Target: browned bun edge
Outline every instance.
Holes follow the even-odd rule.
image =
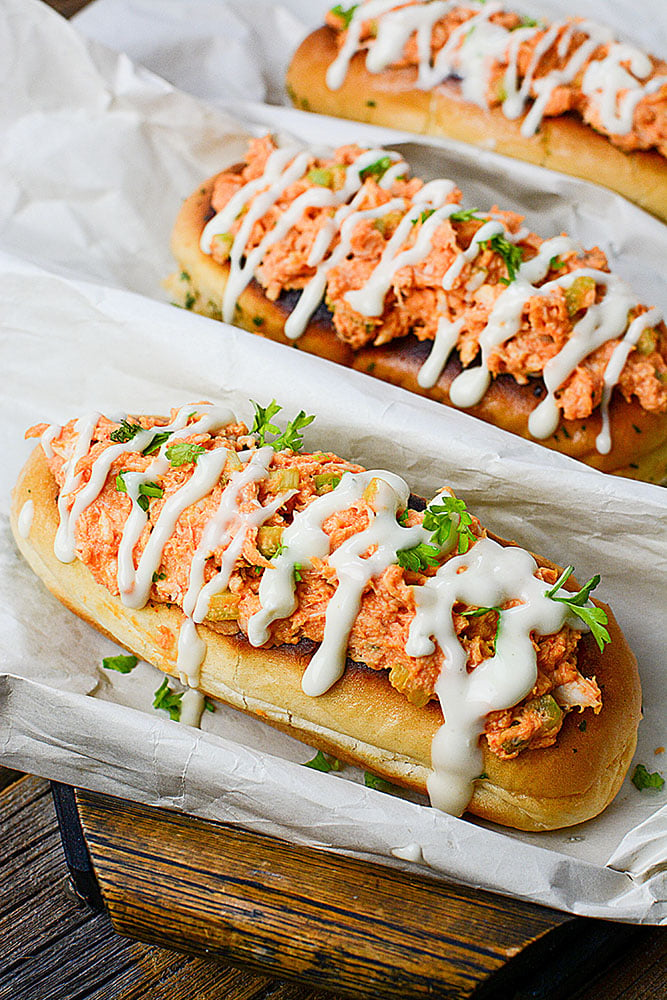
[[[523,137],[520,132],[521,120],[508,120],[499,108],[484,109],[463,99],[455,83],[445,83],[430,91],[418,90],[416,67],[389,68],[380,73],[370,73],[365,66],[365,52],[358,52],[353,58],[343,84],[336,92],[326,86],[326,70],[338,53],[335,30],[326,25],[307,36],[295,53],[286,76],[287,92],[295,105],[306,110],[431,135],[448,137],[587,180],[615,191],[667,222],[667,159],[656,151],[623,152],[573,113],[544,119],[538,132],[532,137]]]
[[[243,637],[230,637],[202,627],[208,646],[199,686],[202,691],[273,725],[295,737],[408,788],[424,792],[429,769],[431,740],[442,718],[435,703],[417,709],[390,685],[385,674],[351,663],[343,678],[327,693],[315,699],[302,693],[301,678],[313,645],[303,641],[296,648],[253,649]],[[527,830],[553,829],[581,822],[602,811],[618,791],[634,752],[640,711],[640,689],[636,663],[614,619],[610,613],[611,642],[601,655],[589,636],[580,643],[583,673],[596,676],[603,691],[604,707],[598,717],[587,711],[585,727],[579,725],[579,715],[570,712],[554,748],[524,752],[515,761],[503,762],[484,749],[484,768],[488,778],[477,783],[469,811],[491,821]],[[65,565],[54,556],[53,544],[58,521],[57,488],[39,445],[26,463],[13,495],[11,522],[16,542],[25,558],[50,591],[71,610],[106,635],[168,674],[177,675],[175,643],[165,650],[164,628],[176,638],[184,616],[179,608],[159,604],[131,611],[94,580],[87,567],[77,560]],[[28,498],[34,502],[34,516],[27,539],[18,530],[19,514]]]
[[[240,296],[234,320],[235,325],[283,344],[287,344],[369,374],[377,378],[448,405],[450,385],[461,369],[457,356],[452,356],[435,386],[427,390],[418,385],[417,377],[431,347],[431,341],[419,342],[413,335],[380,347],[368,346],[355,352],[336,335],[328,313],[323,308],[313,317],[302,337],[295,341],[288,340],[283,333],[285,319],[293,305],[288,296],[271,303],[254,279]],[[602,425],[599,408],[588,418],[580,420],[562,420],[555,434],[539,443],[603,471],[659,484],[667,475],[667,415],[645,411],[635,398],[629,402],[615,389],[609,409],[613,448],[606,454],[598,453],[595,442]],[[210,200],[215,181],[215,176],[206,181],[183,203],[172,232],[171,248],[180,269],[164,283],[173,301],[212,318],[220,319],[222,298],[229,271],[228,264],[221,265],[200,249],[200,236],[210,212]],[[528,428],[529,417],[545,390],[541,377],[521,386],[508,374],[495,378],[479,404],[465,410],[468,414],[534,442]]]

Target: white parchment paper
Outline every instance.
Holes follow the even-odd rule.
[[[662,489],[609,477],[398,389],[169,306],[158,284],[171,267],[167,238],[180,202],[202,178],[238,158],[246,135],[267,126],[318,142],[365,141],[374,131],[265,105],[243,105],[244,122],[200,103],[122,57],[85,43],[75,30],[39,3],[3,0],[5,32],[0,38],[0,119],[4,139],[0,154],[0,363],[4,461],[0,469],[0,736],[4,763],[72,783],[213,818],[399,866],[390,851],[417,842],[429,872],[584,914],[641,922],[667,920],[665,793],[638,792],[628,781],[604,816],[577,828],[536,837],[444,816],[426,806],[364,788],[353,769],[327,776],[298,766],[312,755],[306,747],[220,706],[196,730],[170,721],[150,706],[161,676],[146,664],[124,677],[101,670],[101,659],[116,649],[49,596],[16,554],[7,523],[10,489],[29,450],[22,431],[37,420],[62,421],[94,407],[110,413],[163,411],[193,399],[228,400],[241,418],[250,419],[249,396],[263,403],[278,397],[288,418],[301,408],[318,415],[306,443],[401,473],[415,490],[431,496],[448,481],[491,528],[563,563],[574,562],[580,578],[602,573],[601,597],[611,602],[641,665],[645,710],[637,758],[653,770],[660,764],[653,751],[665,743],[665,599],[667,595],[666,504]],[[666,228],[609,193],[529,167],[511,169],[491,154],[472,157],[455,144],[415,144],[406,136],[382,132],[387,141],[407,142],[417,166],[458,178],[469,204],[523,204],[531,227],[546,233],[565,228],[586,243],[599,242],[647,300],[667,308],[660,262],[667,259]],[[263,79],[261,46],[247,68]]]

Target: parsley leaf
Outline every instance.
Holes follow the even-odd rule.
[[[507,269],[508,279],[500,278],[501,283],[508,284],[515,280],[523,260],[523,252],[521,248],[511,243],[503,234],[497,234],[489,239],[481,242],[480,246],[485,249],[490,249],[502,257]]]
[[[471,209],[462,209],[453,213],[449,216],[449,220],[455,222],[465,222],[476,218],[477,213],[479,210],[475,208]]]
[[[587,625],[594,637],[601,651],[604,647],[605,643],[610,642],[611,638],[607,629],[608,619],[606,612],[597,606],[589,607],[585,606],[591,592],[599,585],[600,577],[598,573],[590,579],[578,593],[571,594],[567,597],[555,596],[558,590],[562,588],[575,569],[569,565],[562,573],[552,588],[544,592],[546,597],[564,604]]]
[[[495,606],[486,606],[475,609],[461,612],[462,616],[471,618],[476,617],[480,617],[489,612],[496,612],[498,616],[497,620],[496,629],[494,636],[494,643],[497,643],[500,631],[501,624],[502,608]]]
[[[164,494],[164,490],[153,482],[140,483],[138,490],[137,503],[145,513],[148,509],[149,505],[149,497],[158,498],[162,498]],[[123,477],[129,470],[121,470],[116,477],[116,490],[121,493],[127,493],[127,488]]]
[[[312,423],[315,418],[314,415],[307,416],[302,409],[293,420],[289,422],[286,429],[276,440],[272,442],[272,447],[277,451],[288,449],[299,452],[303,444],[303,437],[299,432]]]
[[[389,155],[385,155],[361,170],[359,173],[359,178],[363,181],[370,177],[381,178],[386,171],[392,166],[392,160]]]
[[[413,221],[413,225],[416,225],[418,221],[423,224],[434,214],[435,210],[433,209],[424,209]]]
[[[215,705],[213,701],[206,696],[204,699],[204,710],[213,713],[215,710]]]
[[[333,771],[339,771],[341,766],[337,758],[330,755],[325,754],[319,749],[317,753],[310,761],[306,762],[302,765],[325,773]]]
[[[159,709],[167,711],[172,721],[179,721],[181,712],[181,703],[184,692],[176,692],[170,688],[167,677],[165,678],[160,686],[154,694],[153,707]]]
[[[297,582],[302,582],[303,578],[301,572],[302,564],[298,563],[294,563],[293,567],[294,581]]]
[[[115,656],[103,658],[102,663],[103,668],[116,671],[125,674],[129,673],[138,663],[138,659],[135,655],[129,654],[123,654]]]
[[[459,554],[465,553],[476,538],[471,530],[472,518],[467,509],[464,501],[454,497],[445,497],[440,505],[429,505],[426,509],[423,522],[424,528],[433,532],[431,540],[441,548],[445,546],[450,537],[453,527],[458,532],[458,550]],[[458,526],[452,518],[452,515],[458,516]]]
[[[124,443],[130,440],[143,429],[141,425],[132,423],[125,419],[122,419],[118,428],[110,433],[110,440],[119,443]]]
[[[387,793],[391,793],[395,791],[395,787],[387,780],[370,772],[366,771],[364,773],[364,783],[366,787]]]
[[[190,463],[196,463],[198,457],[206,450],[203,446],[185,441],[181,441],[168,446],[166,450],[166,455],[172,467],[178,467]]]
[[[260,406],[256,402],[251,401],[255,410],[255,414],[251,430],[251,434],[258,434],[258,443],[262,446],[268,443],[265,436],[269,432],[273,434],[280,434],[280,428],[271,422],[272,418],[283,408],[274,400],[265,408]]]
[[[411,548],[397,551],[396,558],[398,565],[405,569],[417,572],[430,566],[432,567],[438,565],[439,560],[440,550],[435,546],[423,542]]]
[[[356,4],[347,9],[343,8],[342,4],[336,4],[329,12],[342,19],[344,23],[344,30],[347,30],[352,19],[354,12],[357,8],[359,4]]]
[[[647,788],[653,788],[661,792],[665,784],[665,780],[659,772],[655,772],[649,773],[646,767],[642,764],[638,764],[635,769],[631,779],[636,788],[640,791]]]
[[[165,431],[156,433],[153,439],[147,447],[143,449],[142,455],[148,456],[158,451],[169,438],[173,432],[171,431]]]
[[[429,505],[424,512],[423,526],[427,531],[431,531],[431,544],[423,542],[409,549],[399,550],[397,554],[397,563],[403,568],[417,572],[429,566],[437,566],[442,549],[447,543],[454,528],[458,535],[458,553],[465,553],[476,539],[470,527],[472,520],[464,501],[453,497],[445,497],[441,504]],[[458,516],[458,525],[455,521]]]
[[[313,422],[315,416],[307,416],[302,409],[293,420],[289,422],[286,429],[281,433],[279,427],[271,420],[282,408],[274,400],[265,408],[252,401],[255,411],[255,415],[250,433],[258,435],[258,443],[262,446],[269,444],[277,451],[289,449],[293,451],[300,451],[303,441],[300,431]],[[267,440],[268,433],[278,436],[272,441]]]

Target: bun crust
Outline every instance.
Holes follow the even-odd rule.
[[[333,92],[326,86],[326,71],[338,53],[335,29],[325,26],[308,35],[294,55],[286,77],[287,92],[295,105],[306,110],[429,135],[448,137],[584,179],[609,188],[665,221],[667,217],[667,159],[656,151],[624,152],[576,116],[569,114],[544,119],[539,131],[531,138],[520,135],[521,120],[509,120],[498,107],[485,109],[463,99],[455,83],[444,83],[428,92],[417,87],[417,71],[415,67],[389,68],[378,74],[366,70],[364,52],[355,53],[341,88]]]
[[[239,297],[234,323],[249,331],[355,369],[450,406],[449,389],[461,366],[457,356],[453,354],[436,384],[428,390],[418,385],[417,376],[430,348],[431,341],[419,341],[412,335],[379,347],[371,346],[355,351],[336,335],[329,313],[321,306],[298,341],[289,340],[284,333],[284,324],[299,293],[287,293],[273,303],[266,297],[261,286],[253,279]],[[644,410],[634,398],[628,403],[616,388],[609,406],[612,446],[608,454],[598,453],[595,442],[602,425],[599,407],[590,417],[579,420],[562,420],[556,433],[538,443],[603,471],[649,482],[661,482],[667,475],[667,420],[665,415]],[[212,177],[182,204],[172,232],[171,249],[180,269],[164,283],[173,301],[209,317],[220,319],[222,298],[229,272],[229,264],[220,264],[200,249],[201,233],[210,215],[211,197],[217,177]],[[528,419],[545,390],[541,377],[522,385],[506,374],[494,378],[479,404],[465,409],[469,414],[534,442],[528,428]]]
[[[350,662],[344,676],[326,694],[315,698],[303,694],[300,679],[315,646],[304,640],[297,647],[254,648],[241,636],[226,636],[202,625],[208,647],[198,686],[203,692],[246,712],[311,745],[370,770],[399,785],[423,792],[430,769],[430,742],[441,721],[440,708],[433,702],[424,708],[415,707],[390,685],[384,673]],[[579,644],[581,673],[596,676],[605,698],[600,714],[588,717],[584,732],[574,712],[568,713],[555,747],[526,751],[513,761],[503,761],[484,749],[484,769],[489,778],[478,782],[468,810],[485,819],[526,830],[553,829],[582,822],[603,810],[619,789],[635,749],[641,697],[636,662],[608,608],[611,641],[601,655],[591,636],[584,636]],[[57,488],[40,446],[30,456],[13,494],[11,524],[18,547],[35,572],[62,603],[101,632],[168,674],[176,676],[176,648],[164,649],[165,628],[176,637],[184,616],[179,608],[158,604],[131,611],[94,580],[82,562],[62,564],[52,552],[58,521]],[[28,498],[34,503],[34,515],[27,539],[18,529],[19,514]]]

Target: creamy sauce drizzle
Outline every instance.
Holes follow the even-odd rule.
[[[32,499],[28,499],[23,505],[19,514],[17,527],[21,538],[28,539],[33,522],[34,514],[34,504]]]
[[[454,29],[433,62],[431,55],[432,36],[435,23],[449,11],[461,5],[457,0],[424,3],[401,8],[395,3],[372,0],[358,5],[352,15],[343,44],[327,71],[326,80],[328,88],[335,91],[342,86],[352,58],[361,47],[361,33],[363,22],[377,17],[377,35],[367,43],[366,67],[370,73],[380,73],[401,59],[405,45],[416,31],[418,58],[418,87],[430,90],[452,76],[459,79],[464,98],[488,109],[487,89],[492,60],[508,61],[504,76],[505,98],[500,108],[509,120],[525,116],[520,132],[527,137],[534,135],[540,125],[552,94],[558,86],[570,84],[599,47],[609,46],[607,54],[591,61],[584,74],[582,89],[595,106],[603,126],[610,134],[625,135],[632,131],[634,111],[642,98],[657,91],[667,80],[663,75],[643,83],[652,70],[651,59],[633,45],[615,43],[609,29],[587,20],[581,22],[559,21],[551,25],[537,44],[522,82],[518,82],[518,56],[521,43],[529,40],[543,29],[538,26],[520,27],[512,32],[490,21],[491,16],[505,9],[501,3],[489,2],[483,5],[470,0],[464,6],[476,13]],[[562,60],[571,51],[574,32],[583,37],[575,46],[563,67],[537,78],[540,64],[557,43],[557,54]],[[619,64],[629,62],[630,72]],[[525,108],[532,101],[528,114]]]
[[[417,612],[410,629],[406,652],[415,658],[434,652],[436,641],[446,659],[435,687],[445,721],[435,735],[432,746],[432,773],[427,783],[431,802],[440,809],[458,815],[464,811],[473,794],[473,781],[482,771],[482,757],[479,740],[487,713],[518,703],[531,691],[537,678],[536,656],[529,633],[548,634],[559,631],[568,616],[565,605],[545,597],[545,584],[534,577],[537,565],[530,553],[515,547],[503,547],[486,537],[476,542],[466,554],[452,557],[423,586],[414,588]],[[469,674],[466,668],[467,655],[456,634],[452,617],[452,607],[458,599],[472,606],[494,607],[518,597],[523,603],[502,612],[494,656],[480,664]]]
[[[225,293],[228,311],[224,318],[231,319],[237,297],[272,244],[286,235],[309,205],[337,207],[334,214],[315,239],[308,262],[316,271],[303,289],[285,324],[285,335],[292,340],[300,337],[324,296],[329,272],[348,256],[355,228],[360,222],[398,212],[402,216],[381,257],[362,287],[346,292],[345,301],[363,317],[379,317],[384,311],[385,299],[397,272],[403,267],[415,266],[428,257],[438,225],[461,209],[459,202],[447,202],[455,187],[449,179],[425,183],[409,204],[401,197],[373,209],[360,210],[363,170],[386,154],[396,160],[379,182],[388,189],[398,173],[407,174],[407,164],[396,154],[377,148],[364,152],[347,168],[345,183],[338,192],[322,187],[311,188],[298,197],[256,249],[248,253],[246,249],[252,226],[280,196],[287,186],[302,175],[309,158],[306,153],[295,157],[294,150],[277,150],[270,156],[264,176],[247,183],[203,230],[200,247],[209,254],[213,236],[227,231],[237,213],[260,191],[234,240],[231,252],[231,270]],[[491,383],[489,360],[494,349],[520,332],[523,310],[532,296],[546,296],[557,287],[568,289],[578,277],[591,277],[607,290],[602,301],[589,307],[560,352],[545,365],[543,376],[548,393],[529,417],[529,433],[540,440],[553,435],[561,419],[556,393],[583,359],[608,340],[623,336],[627,323],[627,312],[633,305],[631,290],[618,278],[598,269],[580,269],[538,286],[548,273],[552,257],[579,249],[569,237],[558,236],[544,242],[534,258],[520,265],[517,276],[500,295],[479,338],[481,363],[460,373],[450,387],[450,403],[466,409],[479,403]],[[464,268],[475,260],[483,244],[499,234],[515,245],[526,235],[525,230],[509,233],[502,219],[490,215],[472,238],[469,246],[455,256],[442,278],[442,289],[452,291]],[[418,385],[431,389],[439,379],[463,329],[463,320],[450,321],[445,314],[440,315],[432,348],[418,375]],[[608,400],[621,372],[616,363],[607,369],[602,407],[603,433],[597,437],[597,449],[609,451]],[[416,223],[428,210],[413,246],[402,249]],[[486,279],[482,268],[465,283],[471,293]],[[555,29],[542,40],[548,47],[558,33]],[[567,51],[570,36],[565,34],[558,43]],[[134,512],[139,534],[142,527],[140,513]],[[542,49],[538,46],[535,55],[536,65]]]
[[[480,738],[488,712],[513,707],[534,687],[537,658],[529,635],[556,633],[569,620],[566,605],[546,598],[544,583],[535,578],[536,562],[528,552],[484,538],[475,542],[466,554],[452,556],[424,585],[413,587],[417,612],[410,627],[405,653],[416,658],[441,650],[444,661],[435,687],[445,721],[434,736],[429,793],[434,806],[457,815],[465,811],[481,768]],[[338,485],[297,513],[282,534],[280,552],[262,575],[259,588],[260,609],[249,619],[248,640],[259,647],[270,639],[270,625],[296,610],[295,569],[311,567],[313,558],[326,559],[336,572],[337,586],[327,608],[323,640],[302,677],[303,690],[312,697],[325,693],[344,673],[350,634],[367,584],[396,562],[398,551],[432,540],[422,524],[406,527],[397,522],[397,513],[409,503],[409,487],[400,477],[380,469],[344,474]],[[113,459],[123,452],[144,450],[157,434],[172,431],[145,473],[124,474],[132,509],[124,528],[117,574],[123,603],[136,609],[147,602],[153,575],[180,513],[215,488],[229,456],[225,447],[200,454],[192,476],[165,500],[138,565],[134,566],[132,552],[147,518],[138,501],[140,484],[166,472],[166,447],[178,437],[219,429],[235,420],[226,408],[209,407],[188,425],[193,406],[184,406],[170,425],[140,432],[129,441],[107,447],[93,463],[89,482],[79,491],[70,511],[65,510],[66,540],[73,536],[78,516],[104,487]],[[196,684],[206,647],[195,625],[205,619],[212,596],[225,589],[250,527],[260,526],[296,492],[289,489],[267,504],[241,511],[239,505],[244,487],[267,477],[273,449],[266,447],[240,455],[245,467],[234,472],[205,528],[192,560],[184,606],[185,619],[178,638],[178,669],[183,683]],[[514,599],[522,603],[502,612],[494,656],[467,673],[465,651],[454,630],[452,610],[457,599],[473,607],[495,607]],[[368,525],[331,552],[329,537],[322,527],[328,517],[357,503],[364,495],[370,504]],[[71,492],[79,484],[76,462],[89,449],[99,414],[76,421],[77,438],[65,476]],[[185,692],[180,721],[198,724],[203,706],[203,697]],[[205,584],[205,564],[210,553],[224,547],[220,571]],[[636,339],[653,318],[632,325],[627,344]],[[415,846],[394,851],[397,857],[420,860]],[[445,555],[456,545],[457,533],[452,531]],[[441,503],[448,491],[442,491],[432,503]],[[579,619],[570,623],[583,630]]]
[[[403,847],[391,848],[391,854],[396,858],[414,863],[425,863],[423,856],[421,845],[416,842],[412,842]]]
[[[379,185],[386,188],[399,176],[407,172],[407,166],[398,153],[375,148],[363,152],[347,167],[344,184],[336,192],[324,186],[311,187],[297,197],[255,248],[248,252],[247,246],[255,223],[272,208],[288,188],[303,177],[309,162],[309,154],[287,148],[275,150],[269,157],[263,176],[247,183],[235,193],[227,204],[204,228],[200,241],[202,251],[210,255],[212,240],[219,235],[226,234],[241,211],[254,199],[231,246],[229,259],[230,271],[224,293],[222,314],[225,321],[232,323],[238,299],[253,277],[256,269],[272,246],[284,238],[310,207],[340,207],[328,224],[323,227],[316,239],[308,262],[310,266],[321,265],[308,286],[308,294],[302,294],[297,307],[286,324],[285,334],[293,339],[301,335],[324,294],[327,272],[333,264],[331,259],[321,264],[341,226],[350,215],[358,221],[362,214],[354,212],[358,203],[353,199],[364,185],[363,171],[381,158],[386,156],[395,161],[380,180]]]

